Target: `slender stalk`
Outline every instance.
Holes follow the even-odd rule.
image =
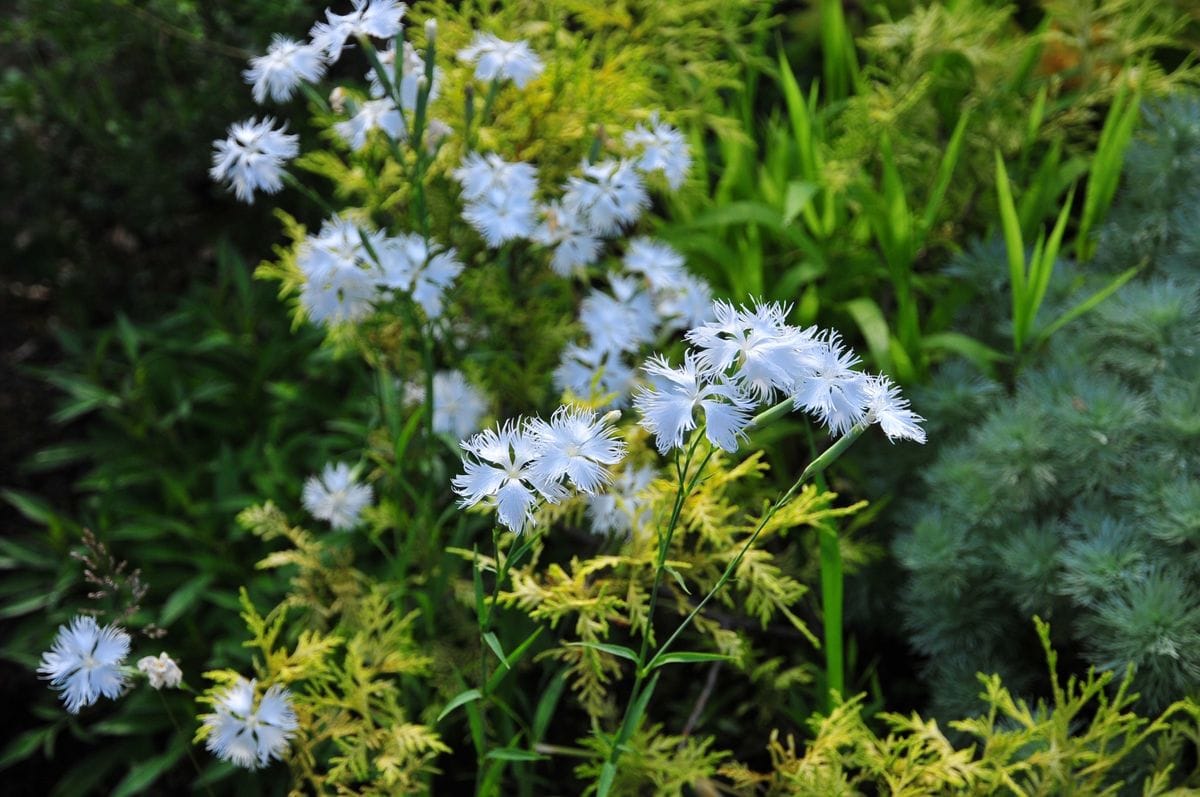
[[[687,627],[708,602],[730,578],[771,518],[787,503],[794,497],[804,483],[823,471],[843,454],[867,427],[861,422],[845,434],[805,468],[801,475],[791,487],[777,500],[763,517],[750,537],[735,557],[726,567],[720,578],[714,586],[681,623],[678,627],[656,652],[654,657],[643,667],[647,672],[653,669],[675,640]]]
[[[185,748],[189,759],[199,777],[203,777],[203,771],[193,751],[188,735],[183,730],[161,690],[155,690],[159,698],[162,703],[171,723],[179,734],[185,738]],[[215,797],[210,787],[205,783],[204,788],[205,793],[211,797]]]
[[[826,668],[826,711],[832,710],[832,694],[845,695],[844,681],[845,673],[843,655],[843,597],[844,580],[839,538],[836,529],[823,525],[818,528],[820,557],[820,576],[824,625],[824,649]]]
[[[649,669],[643,666],[649,651],[658,594],[671,543],[684,503],[698,483],[705,466],[715,450],[711,447],[689,481],[687,477],[697,447],[703,436],[702,429],[698,429],[694,432],[692,441],[682,462],[676,453],[676,468],[678,484],[675,500],[667,527],[660,535],[654,576],[646,618],[646,628],[642,638],[635,681],[625,708],[620,727],[609,754],[608,767],[615,770],[622,747],[633,732],[632,713],[642,695]]]

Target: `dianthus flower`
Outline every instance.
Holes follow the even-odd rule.
[[[240,200],[252,204],[255,190],[271,194],[276,193],[283,187],[282,175],[284,164],[299,153],[298,135],[285,133],[283,128],[274,129],[275,120],[268,117],[260,121],[253,119],[231,125],[226,140],[215,140],[210,176],[215,180],[226,182]]]
[[[283,36],[276,34],[265,55],[252,58],[248,69],[243,72],[244,80],[251,85],[254,99],[259,104],[263,104],[269,95],[271,101],[280,102],[289,100],[297,86],[304,82],[313,83],[320,80],[326,69],[323,50],[313,45],[304,44]]]
[[[541,208],[542,222],[533,232],[531,237],[535,242],[547,247],[553,247],[551,269],[560,276],[567,277],[574,272],[594,263],[601,249],[601,243],[578,213],[571,211],[558,202],[550,202]]]
[[[155,690],[178,687],[182,681],[182,672],[174,660],[165,652],[161,652],[159,656],[149,656],[139,659],[137,663],[137,669],[146,675],[150,686]]]
[[[664,175],[671,189],[676,190],[681,186],[690,168],[692,161],[687,144],[681,132],[670,125],[660,122],[656,115],[651,118],[649,129],[640,124],[624,135],[625,144],[631,148],[640,149],[641,153],[636,163],[638,168],[644,172],[659,171]]]
[[[633,403],[643,416],[641,426],[654,435],[659,452],[663,454],[684,444],[684,435],[697,427],[695,412],[699,408],[704,412],[705,434],[711,443],[729,452],[736,451],[751,419],[752,402],[734,385],[721,376],[711,379],[700,368],[695,353],[689,350],[681,367],[674,368],[661,356],[653,356],[643,368],[658,383],[652,387],[640,387]]]
[[[131,639],[128,633],[113,625],[100,627],[91,616],[76,616],[69,625],[60,626],[51,650],[44,653],[38,671],[41,677],[49,680],[52,688],[58,690],[67,710],[73,714],[97,701],[100,696],[115,700],[122,692],[128,679],[121,666],[130,649]]]
[[[375,129],[382,130],[390,139],[399,140],[406,138],[407,134],[401,115],[391,98],[367,100],[358,105],[355,113],[350,119],[335,123],[334,128],[338,135],[356,151],[366,146],[368,134]]]
[[[634,223],[649,204],[649,197],[643,183],[630,162],[610,160],[591,164],[585,163],[581,166],[583,177],[569,176],[562,203],[573,212],[581,214],[595,234],[602,236],[610,236],[618,233],[623,225]]]
[[[325,52],[331,63],[337,61],[349,38],[362,35],[389,40],[395,38],[402,29],[402,18],[406,10],[405,4],[392,0],[353,0],[353,10],[347,14],[336,14],[326,9],[326,21],[316,23],[310,31],[310,37],[314,46]]]
[[[649,295],[639,290],[636,281],[629,277],[612,276],[609,281],[612,294],[595,289],[581,302],[580,317],[581,323],[591,339],[591,346],[597,350],[617,353],[632,351],[642,344],[652,340],[660,319]]]
[[[703,370],[713,374],[724,374],[732,369],[731,377],[742,389],[765,401],[773,399],[778,393],[789,393],[812,359],[810,355],[821,345],[815,339],[815,330],[802,331],[785,323],[788,308],[778,304],[757,304],[753,309],[737,308],[721,300],[712,304],[716,319],[691,330],[685,336],[698,349],[697,360]]]
[[[508,421],[494,429],[486,429],[461,442],[464,472],[452,479],[453,490],[461,497],[459,504],[464,507],[475,506],[486,499],[495,506],[499,522],[512,531],[519,532],[529,523],[540,498],[556,503],[568,494],[561,484],[544,480],[535,472],[534,465],[539,452],[538,442],[532,434],[527,423],[519,419]]]
[[[536,478],[544,482],[559,482],[565,475],[576,488],[585,493],[594,494],[612,478],[605,465],[615,465],[624,457],[626,450],[625,444],[615,438],[611,415],[598,418],[594,411],[563,406],[556,411],[549,422],[538,419],[531,421],[530,430],[537,445],[538,454],[532,470]]]
[[[251,770],[266,766],[273,759],[281,759],[298,725],[289,690],[277,686],[270,687],[255,706],[255,681],[240,678],[236,683],[215,696],[213,706],[216,712],[202,716],[203,726],[207,732],[206,747],[221,759]]]
[[[347,463],[326,464],[320,476],[310,476],[303,487],[302,502],[305,508],[313,517],[328,521],[332,528],[340,530],[352,528],[358,523],[362,510],[373,500],[373,491],[369,485],[361,485],[356,482],[351,468]]]
[[[544,67],[541,60],[525,41],[508,42],[488,33],[476,32],[469,46],[458,51],[458,57],[461,61],[476,64],[475,79],[487,82],[495,80],[511,80],[518,89],[523,88],[543,71]]]

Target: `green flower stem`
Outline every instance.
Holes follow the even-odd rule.
[[[832,693],[844,695],[843,624],[842,620],[844,580],[839,538],[836,529],[825,525],[818,527],[820,559],[820,574],[824,628],[824,650],[826,666],[826,711],[832,709]]]
[[[156,692],[171,723],[179,734],[185,738],[185,749],[190,762],[197,773],[198,777],[203,778],[203,771],[195,755],[189,738],[182,728],[164,695],[161,689],[156,690]],[[204,792],[210,797],[215,797],[210,785],[204,784]]]
[[[647,673],[652,670],[671,645],[722,586],[727,582],[769,521],[782,507],[792,499],[804,483],[822,472],[841,456],[867,427],[861,422],[849,431],[806,467],[798,479],[772,506],[760,521],[755,530],[736,556],[726,567],[719,580],[656,652],[655,656],[643,668]]]
[[[479,778],[484,769],[487,753],[487,710],[490,703],[499,701],[489,693],[490,672],[488,664],[492,652],[484,637],[492,631],[500,592],[513,566],[532,549],[537,539],[536,533],[532,530],[520,536],[520,541],[501,561],[500,550],[500,528],[493,525],[492,536],[494,563],[496,573],[489,603],[485,604],[478,620],[480,667],[480,689],[482,697],[479,701],[480,722],[483,730],[483,744],[478,753],[476,791],[477,795],[480,787]],[[520,724],[521,720],[506,706],[499,706]]]
[[[671,542],[685,501],[697,485],[705,467],[715,450],[711,446],[689,481],[687,477],[697,447],[703,436],[703,426],[694,432],[692,441],[681,464],[677,453],[675,462],[678,481],[678,488],[667,528],[659,535],[655,572],[646,617],[646,627],[638,657],[638,668],[617,736],[614,741],[604,770],[615,773],[621,750],[632,734],[634,728],[633,713],[642,696],[649,668],[642,666],[649,651],[658,594]],[[602,771],[599,797],[604,797],[611,784]]]

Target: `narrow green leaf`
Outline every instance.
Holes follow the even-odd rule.
[[[719,661],[731,661],[732,657],[724,654],[684,651],[680,652],[668,653],[654,659],[649,666],[654,669],[670,664],[710,662]]]
[[[552,678],[549,685],[542,693],[535,711],[532,727],[533,742],[541,741],[544,737],[566,684],[565,674],[560,672]]]
[[[943,201],[953,177],[961,152],[965,138],[965,133],[970,117],[970,110],[966,109],[960,114],[956,125],[939,166],[937,178],[921,218],[920,235],[923,240],[935,223]]]
[[[812,200],[819,190],[817,184],[800,180],[793,180],[788,183],[784,200],[783,225],[790,225],[800,213],[810,206]]]
[[[515,748],[497,748],[488,751],[486,758],[507,761],[530,761],[547,760],[548,757],[534,752]]]
[[[996,183],[1003,235],[1005,242],[1009,267],[1014,329],[1023,325],[1021,315],[1024,311],[1026,290],[1025,259],[1024,246],[1017,212],[1014,204],[1007,172],[1000,152],[996,149],[995,156]]]
[[[1143,266],[1139,265],[1131,268],[1119,275],[1109,284],[1061,315],[1060,317],[1039,332],[1038,343],[1043,342],[1064,326],[1090,311],[1110,296],[1140,271]]]
[[[664,564],[664,570],[672,576],[680,588],[686,594],[691,594],[681,574],[673,567],[668,564]]]
[[[889,346],[890,332],[882,312],[876,303],[870,297],[861,297],[845,303],[844,307],[858,326],[879,368],[884,371],[891,371],[891,358]]]
[[[1031,324],[1045,297],[1060,249],[1068,217],[1073,204],[1075,190],[1073,186],[1068,194],[1044,249],[1040,253],[1040,261],[1036,265],[1036,275],[1033,281],[1029,320]]]
[[[489,694],[495,691],[507,673],[524,655],[542,632],[543,628],[537,627],[532,634],[513,650],[504,661],[506,669],[499,669],[488,679],[487,690]]]
[[[627,647],[619,645],[606,643],[588,642],[568,642],[567,646],[580,646],[594,649],[639,663],[638,656],[636,652]]]
[[[922,340],[922,347],[928,351],[948,351],[967,358],[973,362],[985,372],[990,372],[993,363],[1004,361],[1008,359],[1008,355],[996,350],[977,340],[961,333],[953,332],[943,332],[925,336]]]
[[[160,614],[159,623],[163,628],[167,627],[182,615],[189,608],[193,605],[201,592],[209,586],[213,579],[212,574],[205,574],[193,578],[186,582],[171,594],[164,603]]]
[[[602,767],[597,786],[597,797],[607,797],[613,784],[617,771],[616,765],[610,761],[606,761]]]
[[[500,642],[494,632],[490,632],[483,633],[483,638],[486,643],[493,652],[499,659],[505,670],[511,669]]]
[[[452,698],[439,714],[434,722],[439,722],[456,709],[464,705],[482,698],[482,693],[478,688],[473,688],[464,691]]]

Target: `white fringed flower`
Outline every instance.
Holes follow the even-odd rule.
[[[342,530],[353,528],[358,522],[362,511],[374,499],[371,486],[358,484],[350,466],[346,463],[326,464],[320,476],[311,476],[306,480],[302,494],[302,502],[305,508],[313,517],[328,521],[333,529]]]
[[[266,54],[251,59],[249,68],[243,72],[244,80],[252,86],[253,97],[258,104],[263,104],[268,96],[275,102],[283,102],[289,100],[297,86],[304,82],[313,83],[320,80],[326,69],[323,50],[313,45],[304,44],[277,34],[273,38]]]
[[[583,177],[569,176],[563,199],[564,206],[586,218],[589,227],[599,236],[611,236],[619,232],[622,225],[634,223],[649,204],[649,198],[642,180],[630,162],[609,160],[592,164],[584,163],[581,167]]]
[[[272,759],[281,759],[287,748],[288,742],[298,726],[289,691],[278,686],[270,687],[255,706],[255,680],[238,679],[236,683],[213,697],[215,713],[202,715],[207,749],[221,759],[251,770],[266,766]]]
[[[926,442],[926,432],[918,425],[926,420],[909,409],[909,401],[901,396],[900,389],[887,377],[883,375],[867,377],[864,388],[866,396],[866,423],[878,423],[890,441],[895,442],[896,439],[909,439],[922,444]]]
[[[580,320],[591,341],[591,347],[597,351],[618,353],[634,351],[642,344],[652,340],[660,320],[653,302],[648,294],[639,290],[636,281],[627,277],[612,276],[609,281],[612,295],[595,289],[581,303]]]
[[[537,243],[552,248],[551,269],[560,276],[566,277],[594,263],[600,253],[601,242],[592,232],[580,215],[567,209],[560,202],[551,202],[541,208],[542,221],[530,237]]]
[[[835,434],[843,434],[864,418],[868,396],[867,389],[868,377],[853,368],[860,360],[853,352],[843,347],[837,334],[830,332],[816,342],[820,343],[806,354],[803,375],[797,378],[793,396],[794,405],[815,414]]]
[[[349,220],[335,218],[326,221],[318,235],[308,237],[300,248],[295,262],[306,278],[300,294],[300,302],[312,322],[324,324],[358,321],[371,313],[377,293],[376,286],[378,271],[369,260],[369,254],[363,243],[363,233]],[[385,239],[378,233],[371,233],[366,236],[378,253]]]
[[[216,181],[227,183],[239,200],[253,204],[254,192],[277,193],[283,186],[282,174],[285,163],[299,153],[298,135],[285,133],[283,128],[274,129],[275,120],[268,117],[260,121],[253,119],[231,125],[226,140],[215,140],[210,176]]]
[[[458,51],[458,58],[463,62],[475,64],[475,78],[481,81],[511,80],[517,88],[521,89],[543,72],[544,64],[525,41],[508,42],[488,33],[476,32],[469,46]]]
[[[697,427],[695,410],[703,409],[706,436],[711,443],[729,452],[736,451],[751,419],[752,403],[735,386],[724,381],[709,381],[699,366],[695,353],[688,350],[682,368],[672,368],[662,356],[651,357],[644,369],[657,383],[655,387],[641,387],[634,399],[634,405],[643,414],[641,425],[655,436],[657,449],[663,454],[684,444],[684,435]]]
[[[368,134],[374,130],[380,130],[392,140],[403,140],[407,135],[402,117],[390,97],[365,101],[358,106],[355,113],[350,119],[339,122],[334,125],[335,132],[356,151],[366,146]]]
[[[421,236],[414,234],[407,234],[385,239],[376,249],[380,267],[376,272],[379,288],[409,292],[414,300],[421,306],[429,319],[437,319],[442,313],[445,292],[464,269],[454,249],[443,250],[435,244],[429,247]]]
[[[587,513],[592,523],[591,531],[596,534],[627,534],[650,519],[650,505],[638,496],[650,485],[654,475],[654,469],[645,466],[637,467],[627,466],[614,480],[606,492],[588,497]]]
[[[757,304],[752,310],[744,307],[737,308],[726,302],[718,301],[713,304],[715,320],[689,331],[685,338],[698,348],[697,360],[703,370],[713,374],[723,374],[732,369],[731,378],[746,391],[765,401],[774,399],[777,394],[791,392],[815,350],[821,347],[813,330],[803,331],[784,322],[789,308],[779,304]]]
[[[174,660],[165,652],[161,652],[158,657],[152,656],[143,657],[137,661],[137,669],[146,675],[150,686],[156,690],[178,687],[182,681],[182,672]]]
[[[76,616],[69,625],[60,626],[52,648],[43,655],[38,671],[41,677],[50,681],[50,686],[59,692],[67,710],[73,714],[97,701],[101,695],[110,699],[118,698],[126,686],[127,676],[120,667],[129,652],[131,641],[129,634],[114,625],[100,627],[91,616]]]
[[[336,14],[326,9],[326,21],[316,23],[310,31],[311,44],[324,52],[331,63],[337,61],[349,39],[361,35],[384,39],[394,39],[402,29],[402,19],[407,6],[396,0],[353,0],[353,10],[347,14]]]
[[[459,504],[464,507],[475,506],[486,499],[496,508],[498,521],[510,530],[518,533],[529,523],[540,498],[556,503],[568,494],[561,484],[542,481],[534,471],[533,466],[539,453],[537,440],[532,435],[526,422],[518,419],[508,421],[494,429],[486,429],[461,442],[464,472],[452,479],[453,490],[461,497]]]
[[[680,283],[675,290],[662,292],[657,299],[657,309],[663,320],[664,328],[672,331],[700,326],[714,319],[712,292],[710,286],[702,279],[686,273],[680,278]]]
[[[507,241],[532,236],[536,226],[536,203],[534,198],[537,188],[536,170],[532,165],[524,163],[508,163],[492,152],[484,156],[471,152],[453,174],[462,186],[462,195],[465,202],[463,216],[484,238],[490,248],[495,248]]]
[[[685,261],[682,255],[668,244],[645,237],[630,239],[623,261],[626,270],[643,275],[656,293],[677,290],[681,285],[686,272],[684,266]]]
[[[544,482],[559,482],[565,475],[578,490],[588,494],[595,494],[611,480],[611,474],[605,466],[619,463],[626,453],[626,445],[613,437],[615,430],[611,425],[615,412],[598,419],[594,411],[563,406],[556,411],[549,422],[537,418],[530,422],[530,430],[536,442],[538,453],[532,471],[537,478]]]
[[[639,123],[635,129],[626,133],[623,139],[627,147],[641,150],[636,166],[643,172],[659,171],[664,175],[671,189],[676,191],[681,186],[691,166],[692,160],[688,146],[681,132],[670,125],[660,122],[656,115],[651,117],[648,129]]]
[[[433,377],[433,428],[436,433],[449,435],[457,439],[462,439],[479,430],[481,420],[487,411],[487,400],[485,395],[477,388],[468,382],[460,371],[437,371]]]

